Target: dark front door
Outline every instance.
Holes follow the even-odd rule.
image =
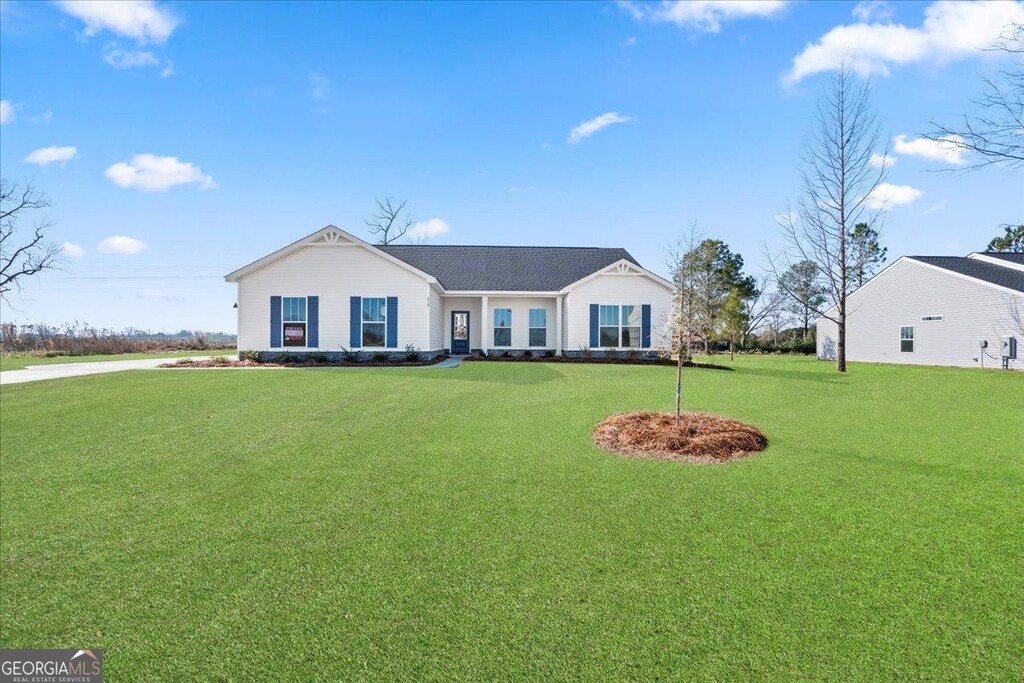
[[[469,325],[470,313],[467,311],[452,311],[451,326],[451,350],[452,354],[468,354],[470,351],[469,333],[470,333]]]

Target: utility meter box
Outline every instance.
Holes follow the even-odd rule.
[[[1017,359],[1017,340],[1015,336],[1011,335],[1005,335],[1002,337],[1001,352],[1002,357],[1010,359]]]

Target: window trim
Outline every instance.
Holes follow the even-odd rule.
[[[387,349],[387,296],[360,296],[360,349]],[[383,314],[383,321],[369,321],[363,320],[363,309],[367,301],[376,299],[384,302],[381,310]],[[379,346],[366,346],[365,341],[364,326],[367,324],[380,325],[384,325],[384,332],[382,336],[382,344]]]
[[[281,348],[298,349],[308,349],[309,322],[308,317],[308,298],[306,295],[296,296],[289,296],[281,295]],[[303,327],[303,345],[293,345],[287,344],[287,338],[285,334],[285,327],[288,325],[295,325],[300,323]],[[285,312],[286,308],[285,303],[289,299],[302,299],[302,320],[290,320],[286,317]]]
[[[513,337],[512,308],[508,307],[494,307],[492,310],[492,336],[493,348],[504,348],[509,349],[513,347]],[[505,329],[509,329],[509,343],[506,345],[499,345],[496,340],[496,331]],[[501,326],[497,325],[496,315],[498,311],[508,311],[508,326]]]
[[[915,353],[916,330],[914,325],[899,325],[899,351],[901,354],[908,353],[912,354]],[[910,350],[908,351],[904,350],[903,345],[904,341],[910,341]],[[906,339],[903,336],[903,330],[910,329],[910,337]]]
[[[530,348],[547,348],[547,308],[529,308],[527,319],[528,325],[527,346]],[[543,312],[544,324],[542,327],[536,327],[532,326],[531,314],[535,311]],[[535,330],[542,330],[544,333],[544,343],[539,345],[535,345],[531,343],[531,333]]]
[[[622,351],[637,350],[642,349],[643,323],[642,318],[643,304],[598,304],[598,345],[596,348],[601,349]],[[618,325],[605,325],[601,323],[601,308],[618,308]],[[601,345],[601,328],[617,328],[616,342],[617,346],[607,346]],[[641,316],[639,325],[633,325],[625,324],[624,311],[624,307],[629,307],[635,311],[639,311]],[[624,329],[635,329],[638,331],[637,338],[635,346],[622,346],[622,334]]]

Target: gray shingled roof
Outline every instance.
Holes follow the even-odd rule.
[[[622,259],[638,264],[626,250],[616,248],[425,245],[386,245],[377,248],[437,278],[445,289],[456,291],[464,290],[487,291],[556,291]]]
[[[1017,264],[1024,265],[1024,253],[993,252],[979,252],[984,256],[1005,260]]]
[[[911,259],[942,268],[946,270],[1021,292],[1024,292],[1024,272],[1007,267],[1001,266],[980,260],[964,257],[936,256],[910,256]]]

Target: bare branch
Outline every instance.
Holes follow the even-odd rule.
[[[415,219],[406,212],[406,199],[398,202],[389,196],[382,198],[374,198],[377,208],[370,218],[363,220],[371,233],[379,236],[377,244],[384,245],[391,244],[404,236],[415,223]]]

